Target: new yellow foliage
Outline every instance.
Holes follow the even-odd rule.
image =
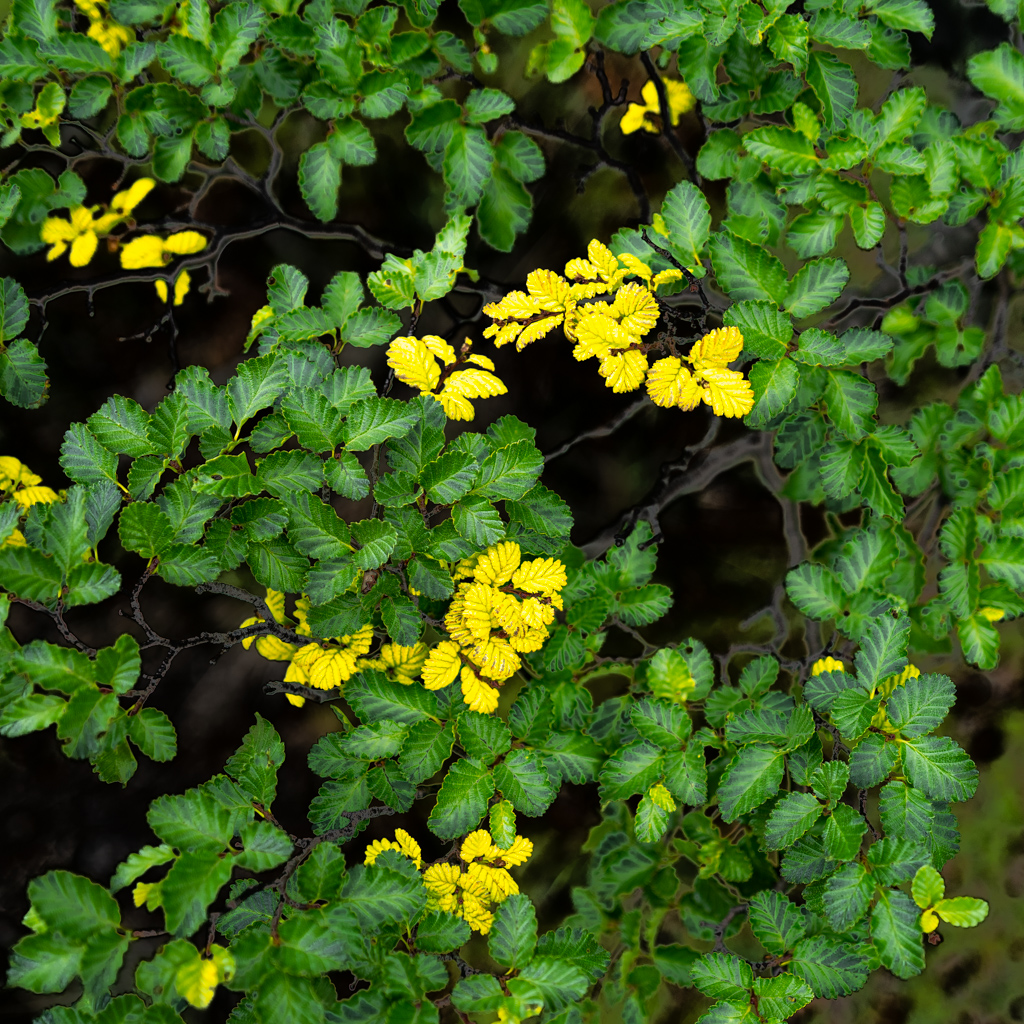
[[[631,134],[641,129],[656,134],[662,131],[660,102],[656,83],[650,79],[642,88],[641,93],[643,103],[630,103],[620,122],[620,129],[623,134]],[[667,105],[672,126],[677,125],[682,114],[692,110],[696,104],[696,99],[685,82],[666,78],[662,80],[666,93]]]

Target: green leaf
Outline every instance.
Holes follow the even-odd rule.
[[[786,237],[787,242],[801,258],[820,256],[832,250],[836,243],[836,237],[842,225],[842,220],[840,216],[823,211],[813,213],[803,214],[794,219],[787,228]]]
[[[601,772],[601,802],[617,799],[624,799],[630,796],[645,792],[663,776],[664,766],[662,751],[652,744],[641,742],[621,748],[609,758]]]
[[[824,907],[829,921],[837,931],[845,931],[861,919],[867,910],[874,888],[873,882],[862,864],[856,862],[842,867],[828,879],[823,896]],[[825,870],[830,870],[833,864],[829,863]]]
[[[129,718],[128,735],[141,751],[153,760],[160,762],[169,761],[175,757],[177,750],[176,732],[169,718],[161,711],[151,708],[143,708],[139,713]]]
[[[1000,122],[1004,129],[1017,130],[1024,128],[1024,57],[1011,43],[1005,42],[995,49],[976,54],[967,61],[967,75],[971,82],[986,95],[997,101],[997,107],[993,113],[996,120]]]
[[[455,762],[448,770],[439,790],[436,803],[428,818],[428,825],[434,834],[444,840],[451,840],[464,835],[476,828],[486,811],[488,801],[494,793],[495,783],[489,770],[483,763],[472,759],[464,758]]]
[[[783,753],[775,749],[757,745],[751,745],[741,749],[730,762],[723,776],[718,792],[718,797],[724,821],[729,822],[759,806],[779,789],[784,769]]]
[[[518,501],[506,501],[505,510],[510,520],[544,536],[556,538],[568,536],[573,524],[572,514],[566,502],[542,484],[537,484]]]
[[[543,467],[543,458],[531,440],[521,440],[492,451],[480,465],[478,479],[473,492],[491,500],[499,499],[520,500],[533,488]]]
[[[941,920],[957,927],[974,927],[984,921],[989,911],[989,905],[983,900],[972,897],[954,897],[940,901],[935,907],[935,911]]]
[[[791,315],[799,319],[824,309],[840,296],[849,279],[849,270],[843,259],[814,259],[804,264],[792,280],[786,300],[786,308]]]
[[[347,451],[340,451],[324,463],[324,475],[327,485],[335,492],[345,497],[355,500],[366,496],[369,492],[369,481],[357,458]]]
[[[787,593],[793,603],[805,614],[814,619],[825,620],[839,617],[842,613],[845,602],[845,594],[841,584],[833,572],[827,567],[810,563],[803,563],[787,575],[786,582]]]
[[[450,190],[450,206],[474,206],[481,198],[494,158],[494,154],[484,129],[478,126],[454,124],[452,136],[445,149],[443,167],[445,180]]]
[[[0,394],[13,405],[23,408],[37,408],[46,401],[49,383],[46,373],[47,365],[33,345],[25,339],[18,339],[8,345],[0,354]]]
[[[827,51],[817,50],[809,52],[806,79],[821,105],[823,117],[830,131],[838,132],[845,128],[856,107],[858,88],[852,68]]]
[[[793,948],[806,932],[805,913],[784,895],[773,891],[761,891],[752,898],[748,907],[748,919],[753,934],[769,953],[780,955]]]
[[[256,722],[249,730],[240,747],[228,760],[225,766],[226,773],[237,781],[250,796],[265,807],[271,807],[276,794],[277,772],[283,763],[285,755],[284,745],[272,724],[257,713]]]
[[[734,302],[744,300],[768,300],[778,305],[782,304],[787,294],[789,286],[785,270],[781,262],[763,247],[750,242],[727,231],[714,234],[710,242],[711,259],[718,284]]]
[[[61,448],[60,465],[69,478],[78,483],[98,483],[104,480],[116,481],[117,456],[102,445],[83,423],[75,423],[67,431]]]
[[[851,947],[821,935],[804,939],[797,943],[793,950],[793,958],[786,964],[786,969],[802,979],[809,985],[817,996],[832,999],[849,994],[862,988],[868,976],[867,961]]]
[[[463,919],[449,913],[434,911],[421,918],[417,926],[416,937],[416,948],[428,953],[444,953],[458,950],[471,938],[471,929]]]
[[[526,894],[516,893],[502,902],[495,914],[491,930],[488,936],[488,949],[492,958],[505,968],[518,969],[525,967],[533,958],[537,940],[537,917],[532,903]]]
[[[423,781],[436,773],[451,754],[455,739],[454,726],[450,723],[444,726],[432,721],[421,721],[411,727],[407,738],[403,745],[400,761],[400,766],[410,780],[418,783]]]
[[[506,983],[511,994],[528,1003],[542,1003],[546,1010],[555,1013],[581,999],[589,986],[586,977],[580,969],[563,960],[544,957],[536,957],[520,971],[518,977],[511,979]]]
[[[871,915],[871,932],[872,942],[883,965],[899,978],[908,978],[920,973],[924,968],[924,955],[920,928],[918,924],[919,913],[910,897],[898,890],[882,889]]]
[[[914,901],[922,910],[927,909],[943,899],[945,892],[945,884],[942,877],[936,869],[930,865],[924,865],[917,870],[913,879],[911,891]]]
[[[118,532],[121,543],[126,550],[133,551],[148,559],[158,556],[174,542],[174,533],[169,517],[156,506],[145,502],[134,502],[121,511],[118,522]]]
[[[823,809],[820,803],[811,793],[789,793],[774,808],[767,822],[763,842],[766,849],[783,849],[790,846],[819,820]]]
[[[395,546],[397,539],[397,532],[392,524],[373,519],[356,522],[351,524],[352,539],[359,547],[354,556],[355,565],[364,570],[378,567],[387,560]]]
[[[129,855],[127,859],[118,866],[110,882],[110,892],[117,892],[133,882],[152,868],[165,864],[174,857],[174,849],[165,843],[158,846],[145,846],[137,852]]]
[[[392,437],[403,437],[415,423],[416,413],[405,403],[395,399],[377,398],[367,398],[361,400],[349,410],[346,425],[346,448],[350,451],[364,451]]]
[[[927,674],[908,680],[902,687],[897,687],[887,703],[886,713],[890,721],[905,738],[917,737],[933,731],[942,723],[955,700],[955,686],[949,678],[941,675]]]
[[[165,919],[168,930],[180,936],[190,935],[205,921],[208,909],[231,876],[233,859],[221,857],[220,853],[210,849],[193,852],[183,852],[174,863],[167,875],[161,882],[161,892]]]
[[[472,124],[481,124],[512,112],[515,107],[515,101],[509,96],[497,89],[489,88],[473,89],[465,101],[465,111],[467,123]]]
[[[104,887],[83,877],[64,870],[55,870],[34,879],[28,884],[28,897],[35,913],[48,927],[72,939],[87,940],[98,930],[118,928],[121,922],[120,911],[116,902]]]
[[[505,535],[505,526],[498,512],[487,498],[479,495],[471,495],[454,503],[452,510],[452,518],[456,529],[460,536],[471,542],[478,548],[484,548],[502,539]]]
[[[815,171],[819,162],[812,143],[802,132],[790,128],[769,126],[757,129],[744,135],[743,143],[747,150],[774,170],[787,174],[807,174]]]
[[[905,773],[911,785],[936,800],[964,801],[973,796],[978,786],[978,772],[976,766],[963,749],[948,737],[923,737],[901,745]]]
[[[690,182],[683,181],[672,188],[665,197],[661,213],[669,232],[668,244],[673,253],[688,270],[702,272],[701,255],[708,240],[711,223],[710,209],[707,201],[700,189]]]
[[[493,248],[502,252],[512,251],[516,237],[526,230],[530,222],[533,205],[532,195],[516,177],[500,164],[492,168],[477,210],[477,221],[481,237]]]
[[[410,725],[436,717],[438,713],[437,699],[428,691],[389,680],[381,674],[373,672],[362,672],[351,680],[346,688],[346,698],[363,721],[387,720]],[[408,741],[403,750],[408,750]]]
[[[236,855],[235,862],[238,866],[254,871],[266,871],[279,865],[288,859],[293,849],[293,843],[282,830],[266,821],[255,821],[246,826],[240,833],[240,838],[243,845],[243,852]]]
[[[9,277],[2,277],[0,281],[0,343],[6,343],[16,339],[28,322],[29,314],[28,300],[25,291],[17,281]]]
[[[789,357],[775,360],[760,359],[750,370],[749,377],[755,398],[755,404],[745,418],[745,422],[752,427],[766,427],[769,422],[785,410],[796,394],[800,372]]]
[[[541,758],[534,752],[520,749],[512,752],[492,769],[494,785],[504,798],[509,800],[517,811],[532,816],[539,816],[548,808],[558,794],[558,787]]]
[[[733,1001],[739,1003],[749,1003],[749,990],[753,985],[753,974],[748,963],[737,956],[723,953],[705,953],[691,967],[692,984],[709,999]]]
[[[234,826],[228,809],[218,802],[212,794],[201,789],[191,789],[180,795],[168,795],[157,798],[150,806],[147,816],[147,820],[154,833],[164,842],[182,851],[199,850],[223,851],[234,833]]]
[[[7,982],[8,986],[15,986],[37,993],[62,992],[80,972],[84,949],[83,945],[58,932],[47,932],[23,937],[11,950]]]

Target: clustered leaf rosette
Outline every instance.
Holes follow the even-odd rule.
[[[567,585],[566,569],[562,562],[551,557],[522,561],[519,544],[508,541],[489,547],[484,553],[458,563],[454,575],[459,582],[443,623],[452,639],[440,642],[430,651],[422,670],[423,685],[430,690],[442,689],[460,678],[463,698],[471,710],[486,714],[496,711],[500,686],[521,668],[521,654],[539,650],[547,639],[556,611],[564,606],[559,592]]]
[[[42,503],[49,504],[60,501],[62,497],[49,487],[42,485],[42,478],[13,456],[0,456],[0,506],[9,500],[19,507],[21,516],[34,505]],[[20,529],[15,528],[0,543],[0,547],[25,547],[27,542]]]
[[[656,84],[654,80],[650,80],[642,87],[641,94],[644,103],[630,103],[620,122],[620,131],[624,134],[631,134],[642,129],[648,133],[658,134],[662,131],[660,103]],[[673,127],[678,125],[682,114],[689,112],[696,106],[696,98],[684,81],[662,78],[665,89],[671,123]]]
[[[466,836],[461,845],[459,856],[460,864],[444,861],[430,865],[423,872],[423,884],[428,894],[426,910],[450,913],[466,921],[473,930],[488,935],[494,919],[494,910],[508,897],[519,893],[519,888],[507,869],[524,864],[533,853],[533,842],[517,834],[507,848],[497,846],[488,830],[477,830]],[[372,865],[381,853],[391,849],[409,858],[419,871],[423,866],[420,845],[404,830],[396,828],[394,841],[385,839],[375,840],[366,850],[364,864]]]
[[[633,253],[617,257],[597,239],[589,243],[587,259],[575,259],[566,264],[564,276],[540,268],[527,276],[527,292],[512,291],[497,303],[488,304],[482,309],[494,322],[482,332],[500,347],[514,341],[518,351],[559,327],[574,344],[573,357],[579,361],[597,358],[599,373],[616,393],[635,391],[646,381],[649,395],[658,405],[691,410],[702,402],[711,406],[716,415],[739,418],[751,410],[755,399],[749,382],[740,372],[727,368],[742,353],[743,337],[737,327],[719,328],[694,343],[686,357],[676,355],[675,340],[644,340],[659,321],[658,287],[682,279],[682,270],[670,269],[656,273]],[[671,354],[649,366],[648,351],[667,349]],[[603,301],[584,301],[605,295]]]
[[[148,195],[156,183],[152,178],[142,178],[133,183],[129,188],[114,195],[107,209],[100,205],[88,207],[80,205],[69,210],[69,219],[55,216],[48,217],[41,226],[40,239],[51,247],[47,254],[47,261],[55,260],[70,248],[69,260],[72,266],[84,267],[91,261],[97,249],[99,239],[108,236],[113,229],[130,220],[135,207]]]
[[[441,404],[448,419],[469,421],[474,418],[475,410],[470,400],[508,393],[505,385],[493,372],[496,366],[488,357],[470,352],[471,342],[467,341],[458,357],[452,346],[440,336],[428,335],[421,338],[406,336],[395,338],[388,347],[388,366],[392,368],[399,380],[425,395],[429,394]],[[459,364],[475,364],[463,369],[458,369]]]
[[[932,866],[927,864],[920,867],[913,878],[911,892],[914,901],[922,911],[919,921],[921,931],[928,935],[938,928],[940,920],[956,927],[975,927],[985,920],[989,911],[988,903],[982,899],[966,896],[945,898],[945,883],[939,872]]]
[[[374,637],[373,625],[368,623],[354,633],[298,646],[273,635],[249,636],[242,640],[243,647],[248,649],[255,644],[257,651],[268,660],[289,662],[283,682],[297,684],[324,691],[337,689],[362,667],[361,659],[371,648]],[[268,589],[265,600],[277,624],[292,629],[298,636],[312,636],[307,621],[309,606],[308,599],[303,596],[296,601],[294,622],[285,614],[285,597],[283,593]],[[239,628],[244,629],[267,621],[259,615],[243,620]],[[305,698],[297,694],[285,694],[288,701],[299,708],[305,704]]]

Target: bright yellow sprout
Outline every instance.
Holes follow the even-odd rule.
[[[175,280],[173,291],[173,305],[180,307],[191,286],[191,277],[187,269],[182,269]],[[156,280],[154,284],[158,296],[162,302],[168,302],[169,292],[167,284],[164,280]]]
[[[554,620],[555,610],[563,608],[560,592],[567,583],[565,566],[556,559],[544,558],[522,561],[520,545],[506,540],[457,565],[455,575],[460,581],[443,622],[451,638],[436,645],[427,657],[421,674],[425,688],[432,690],[444,688],[459,678],[464,701],[475,712],[490,713],[497,709],[500,685],[521,668],[521,654],[539,650],[549,635],[548,628]]]
[[[487,356],[467,353],[469,343],[464,345],[462,358],[458,357],[450,344],[440,337],[429,335],[422,338],[400,337],[391,342],[388,349],[388,364],[394,371],[399,380],[424,394],[431,394],[442,406],[449,420],[472,420],[476,411],[470,400],[503,394],[507,392],[505,384],[493,374],[494,364]],[[463,362],[475,365],[465,369],[452,369]]]
[[[89,18],[90,24],[87,35],[98,42],[111,57],[116,59],[123,48],[127,46],[136,39],[135,31],[109,18],[106,13],[106,0],[74,0],[76,6]]]
[[[840,660],[828,656],[814,662],[811,668],[811,675],[816,676],[820,675],[824,672],[837,671],[845,671],[845,664]]]
[[[135,182],[129,189],[119,192],[112,198],[108,212],[101,212],[102,206],[85,207],[81,205],[69,211],[69,219],[54,216],[46,219],[41,227],[40,239],[51,247],[47,255],[48,262],[56,259],[70,248],[69,260],[72,266],[81,267],[89,263],[97,250],[99,238],[107,236],[112,229],[129,220],[134,209],[154,187],[155,181],[149,178],[143,178]]]
[[[620,122],[620,129],[623,134],[631,134],[641,129],[656,134],[662,130],[660,105],[656,83],[650,79],[642,88],[641,95],[644,103],[630,103]],[[663,79],[672,127],[677,125],[682,114],[694,109],[696,100],[686,83],[682,81]]]
[[[662,341],[646,339],[659,320],[658,287],[682,279],[682,270],[673,269],[657,272],[632,253],[617,257],[596,239],[589,244],[587,258],[570,260],[562,277],[550,270],[534,270],[527,277],[527,292],[514,291],[482,309],[494,322],[482,332],[499,346],[514,342],[518,351],[559,327],[574,344],[573,355],[576,360],[598,359],[598,371],[615,393],[633,392],[646,383],[649,396],[657,405],[691,410],[704,401],[718,416],[741,417],[752,409],[754,398],[749,382],[740,372],[727,368],[741,353],[744,338],[735,326],[715,329],[696,342],[686,356],[669,355],[650,366],[647,353],[653,348],[663,348]],[[585,301],[606,295],[602,301]]]
[[[165,239],[155,235],[144,235],[132,240],[121,248],[121,264],[124,269],[139,269],[164,266],[171,262],[175,256],[194,254],[204,250],[208,240],[200,233],[195,231],[183,231],[172,234]]]

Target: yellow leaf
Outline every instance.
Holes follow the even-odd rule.
[[[110,203],[110,209],[114,212],[125,217],[131,213],[134,209],[149,193],[155,187],[156,181],[151,178],[141,178],[134,182],[127,190],[123,190],[115,194]]]
[[[648,370],[647,356],[638,350],[631,350],[616,354],[610,354],[601,359],[598,371],[606,380],[607,386],[611,387],[615,393],[634,391],[642,385]]]
[[[197,953],[196,959],[187,961],[178,968],[175,977],[175,987],[180,995],[191,1005],[199,1009],[205,1009],[211,1002],[219,980],[217,967],[213,960],[200,958]]]
[[[16,503],[23,508],[27,508],[33,505],[42,503],[49,504],[60,500],[59,495],[49,487],[43,486],[29,486],[16,491],[13,496]]]
[[[480,858],[488,856],[495,847],[489,833],[485,830],[477,830],[467,835],[463,841],[460,850],[460,859],[468,863]]]
[[[207,239],[201,233],[194,231],[184,231],[172,234],[164,241],[163,246],[166,252],[176,255],[185,255],[198,253],[206,247]]]
[[[743,338],[738,328],[730,326],[712,330],[693,345],[687,357],[697,371],[712,368],[724,369],[729,363],[738,358],[742,350]]]
[[[661,285],[678,281],[684,277],[683,272],[678,269],[672,268],[661,271],[654,276],[652,283],[653,290],[656,291]]]
[[[174,285],[174,306],[180,306],[189,291],[191,283],[191,277],[187,269],[182,269],[177,278]]]
[[[646,385],[649,397],[656,404],[663,407],[677,407],[689,411],[696,407],[703,398],[703,390],[688,370],[682,364],[681,360],[675,357],[666,357],[656,361],[648,372]]]
[[[423,344],[427,349],[431,353],[441,360],[446,366],[453,364],[456,360],[456,355],[452,346],[444,339],[438,336],[428,335],[421,339]]]
[[[538,303],[542,310],[552,312],[564,311],[566,303],[570,296],[570,286],[568,282],[555,272],[545,269],[537,269],[529,273],[526,284],[529,293]]]
[[[704,401],[711,406],[715,414],[734,418],[743,416],[753,407],[754,397],[749,381],[739,372],[726,369],[707,368],[701,372],[700,377],[706,387]]]
[[[660,808],[668,812],[673,812],[676,808],[676,803],[670,791],[663,784],[659,783],[648,790],[647,795],[654,804]]]
[[[535,298],[521,291],[512,291],[497,303],[491,303],[484,306],[482,312],[492,319],[501,323],[511,320],[528,320],[542,311],[541,303]]]
[[[624,253],[618,257],[619,261],[628,272],[633,275],[641,278],[646,282],[650,282],[652,275],[652,271],[649,266],[632,253]]]
[[[466,359],[467,362],[472,363],[486,370],[495,371],[495,364],[490,358],[484,355],[475,353],[470,355]]]
[[[163,279],[159,279],[154,282],[154,287],[161,302],[167,302],[168,298],[168,289],[167,284]]]
[[[469,657],[479,669],[481,674],[495,681],[503,681],[511,677],[521,666],[521,660],[506,640],[488,639],[479,643],[467,652]]]
[[[818,676],[824,672],[835,671],[845,671],[845,666],[843,662],[829,656],[814,662],[811,668],[811,676]]]
[[[532,593],[548,594],[563,589],[567,582],[566,568],[562,562],[553,558],[541,558],[524,562],[511,577],[513,586],[517,589]]]
[[[423,393],[432,392],[439,380],[441,371],[434,354],[430,352],[423,340],[407,336],[395,338],[389,345],[387,352],[388,356],[387,363],[394,371],[399,380]]]
[[[619,272],[619,262],[608,247],[595,239],[588,244],[587,257],[589,261],[606,281],[611,281]]]
[[[442,405],[447,419],[454,421],[469,421],[473,419],[475,414],[475,409],[471,402],[464,397],[449,390],[445,390],[439,395],[434,396]]]
[[[509,582],[520,565],[521,553],[519,545],[514,542],[506,541],[488,548],[479,558],[473,572],[475,581],[493,586],[501,586]]]
[[[575,258],[567,263],[565,267],[565,277],[575,283],[584,284],[603,284],[597,267],[585,259]]]
[[[621,326],[632,335],[645,335],[655,326],[660,314],[657,301],[646,286],[636,283],[628,283],[619,288],[610,310],[613,316],[619,317]]]
[[[533,853],[533,841],[517,835],[511,846],[505,849],[497,849],[497,857],[508,867],[518,866],[526,862]]]
[[[80,235],[72,242],[69,260],[72,266],[79,267],[86,266],[91,260],[95,253],[98,246],[98,236],[91,231]]]
[[[423,668],[422,677],[423,685],[429,690],[438,690],[450,685],[458,676],[461,665],[461,661],[458,644],[451,641],[441,641],[430,651]]]
[[[614,319],[602,313],[590,313],[579,320],[575,328],[577,343],[573,351],[573,357],[578,361],[583,361],[592,357],[603,358],[608,355],[615,349],[627,349],[631,343],[628,332]]]
[[[479,398],[490,397],[507,393],[507,389],[504,383],[494,375],[485,370],[475,368],[456,371],[449,376],[445,382],[441,394],[449,393],[469,398]]]
[[[302,708],[306,702],[305,698],[298,695],[286,693],[285,696],[287,701],[294,706]]]
[[[989,606],[984,606],[979,609],[979,614],[990,622],[998,622],[1004,619],[1006,614],[1004,610]]]
[[[120,255],[122,268],[127,269],[139,269],[164,266],[168,261],[165,257],[163,241],[156,235],[143,235],[129,242],[122,247]]]
[[[939,921],[938,917],[933,910],[929,909],[921,913],[920,922],[920,927],[923,933],[928,933],[933,932],[939,926]]]
[[[461,671],[461,690],[464,702],[472,710],[484,714],[489,714],[494,712],[498,706],[499,698],[498,690],[493,686],[481,680],[471,668],[464,666]]]

